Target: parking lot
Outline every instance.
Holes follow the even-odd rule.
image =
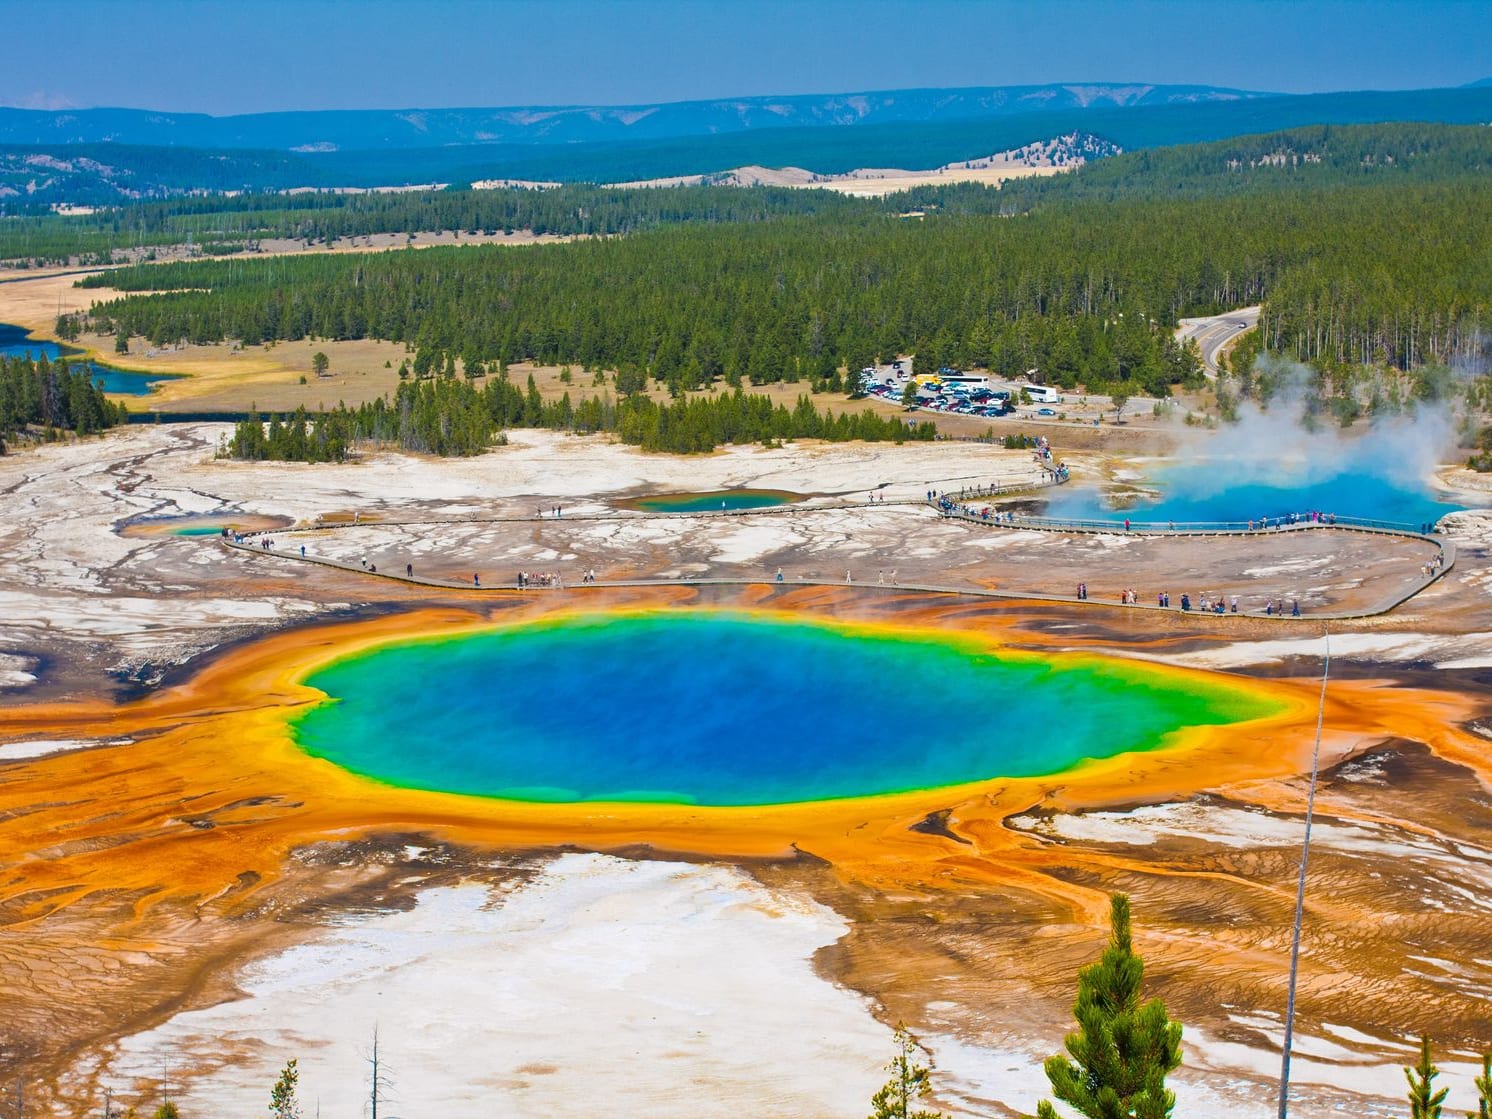
[[[942,369],[938,374],[913,374],[910,358],[860,370],[861,389],[869,396],[914,414],[931,413],[925,418],[962,417],[991,425],[998,432],[998,423],[1020,420],[1048,423],[1068,422],[1086,425],[1113,423],[1115,419],[1111,400],[1105,396],[1065,393],[1058,389],[1003,379],[997,376]],[[1149,417],[1155,402],[1137,398],[1128,402],[1126,417]],[[906,403],[907,386],[917,381],[916,404]]]

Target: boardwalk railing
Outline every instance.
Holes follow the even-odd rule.
[[[1010,526],[1041,530],[1086,533],[1205,535],[1272,533],[1306,528],[1333,527],[1434,539],[1424,531],[1425,526],[1385,520],[1330,514],[1322,515],[1298,514],[1245,521],[1143,521],[1118,517],[1080,519],[1006,513],[993,509],[986,512],[978,506],[978,499],[965,498],[948,506],[942,499],[929,502],[941,515],[983,524]]]
[[[426,587],[471,592],[517,591],[525,593],[659,586],[749,586],[772,585],[846,587],[896,593],[923,592],[1015,601],[1037,601],[1144,611],[1163,611],[1193,618],[1269,619],[1277,621],[1350,620],[1387,614],[1443,577],[1455,564],[1456,550],[1452,541],[1388,522],[1359,518],[1337,517],[1286,523],[1214,522],[1131,526],[1130,532],[1163,535],[1242,535],[1305,531],[1341,531],[1374,533],[1424,541],[1438,548],[1437,561],[1426,565],[1417,578],[1400,586],[1375,605],[1352,611],[1309,610],[1299,617],[1253,610],[1222,614],[1199,610],[1187,611],[1140,602],[1127,604],[1046,592],[909,582],[867,583],[799,576],[791,578],[668,576],[596,581],[575,580],[520,586],[513,581],[482,584],[417,575],[396,569],[382,571],[346,561],[273,547],[272,536],[306,529],[265,530],[220,538],[220,544],[235,551],[303,562]],[[937,501],[896,503],[928,506],[943,516],[988,526],[1061,532],[1124,533],[1123,522],[1015,516],[986,517],[960,506],[943,510]],[[771,515],[795,508],[806,512],[847,508],[843,505],[787,506],[697,514],[654,514],[661,517]],[[348,523],[326,528],[381,527],[455,522],[378,522],[358,526]],[[861,502],[849,507],[874,508],[876,503]],[[543,517],[500,519],[504,520],[549,520]]]

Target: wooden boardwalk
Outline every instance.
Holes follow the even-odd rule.
[[[246,554],[318,565],[373,578],[467,594],[582,594],[616,588],[734,586],[846,587],[890,594],[913,592],[1003,600],[1049,602],[1106,610],[1161,612],[1204,621],[1272,620],[1287,624],[1370,618],[1390,613],[1439,580],[1454,566],[1457,551],[1450,540],[1405,529],[1349,523],[1302,522],[1266,528],[1189,526],[1159,528],[1153,525],[1124,527],[1122,523],[1077,526],[1040,517],[986,518],[957,510],[944,511],[931,502],[916,499],[880,502],[843,502],[813,505],[793,504],[757,509],[654,514],[613,512],[554,518],[548,516],[385,520],[265,531],[219,540],[223,546]],[[1036,591],[1023,591],[928,583],[862,583],[812,578],[774,579],[690,576],[560,583],[556,586],[518,586],[515,581],[479,584],[409,574],[396,570],[379,571],[336,559],[264,545],[280,532],[326,533],[358,528],[438,526],[445,524],[535,523],[653,519],[770,517],[784,514],[883,508],[891,506],[919,506],[941,519],[959,520],[993,531],[1037,531],[1060,535],[1097,533],[1169,537],[1273,536],[1299,532],[1364,533],[1426,542],[1437,548],[1438,564],[1429,574],[1422,573],[1370,606],[1353,611],[1314,611],[1297,617],[1258,611],[1221,614],[1141,603],[1130,604]],[[990,496],[1009,496],[1010,489]]]

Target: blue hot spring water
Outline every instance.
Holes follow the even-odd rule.
[[[1065,519],[1150,522],[1244,522],[1312,511],[1417,528],[1466,507],[1389,458],[1378,462],[1365,454],[1347,454],[1325,461],[1265,464],[1225,459],[1204,459],[1162,468],[1145,479],[1145,484],[1159,491],[1157,497],[1118,507],[1097,487],[1067,487],[1052,496],[1044,514]]]
[[[804,802],[941,787],[989,778],[1056,773],[1087,759],[1153,748],[1181,728],[1232,722],[1269,714],[1274,703],[1238,686],[1177,679],[1163,669],[1087,656],[1038,657],[1003,653],[961,636],[700,611],[598,615],[380,647],[318,670],[306,681],[331,697],[298,718],[293,734],[306,751],[381,782],[406,787],[533,801],[640,801],[740,805]]]
[[[747,510],[776,507],[798,500],[798,495],[778,491],[740,489],[707,492],[668,494],[636,499],[630,503],[633,508],[646,512],[683,513]]]

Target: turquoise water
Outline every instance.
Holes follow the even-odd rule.
[[[1159,498],[1116,509],[1099,489],[1070,487],[1053,495],[1044,513],[1049,516],[1069,519],[1122,521],[1126,516],[1137,522],[1242,522],[1314,511],[1349,518],[1393,523],[1418,528],[1466,506],[1414,479],[1396,475],[1390,470],[1376,470],[1348,460],[1339,467],[1295,472],[1283,468],[1276,476],[1257,477],[1238,465],[1218,460],[1162,470],[1146,481],[1160,491]]]
[[[173,375],[137,373],[114,369],[91,361],[88,367],[94,382],[107,392],[125,395],[143,396],[149,393],[153,384],[166,380],[174,379]],[[44,355],[53,362],[60,356],[66,356],[63,348],[52,342],[27,339],[27,330],[11,324],[0,324],[0,355],[9,357],[28,356],[37,359]],[[71,350],[66,353],[76,353],[80,351]]]
[[[740,489],[697,493],[669,494],[637,499],[630,506],[641,511],[680,513],[745,510],[779,506],[798,500],[798,495],[777,491]]]
[[[300,717],[293,732],[303,749],[358,773],[398,786],[536,801],[628,800],[731,805],[791,803],[940,787],[988,778],[1056,773],[1084,760],[1151,748],[1182,727],[1223,723],[1266,714],[1271,706],[1239,688],[1200,686],[1156,669],[1115,660],[1004,657],[960,639],[700,612],[599,616],[384,647],[317,671],[307,682],[334,698]]]
[[[177,528],[171,531],[173,535],[184,537],[220,536],[222,532],[222,526],[214,525],[196,525]]]

